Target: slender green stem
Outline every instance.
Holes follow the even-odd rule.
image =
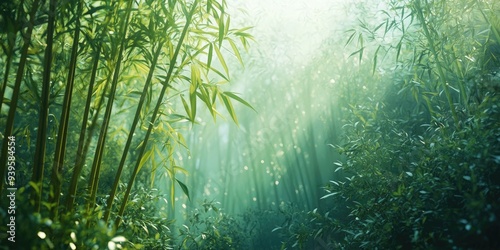
[[[7,31],[7,46],[4,50],[7,55],[3,82],[0,91],[0,111],[3,105],[5,92],[7,88],[10,70],[14,56],[17,33],[18,33],[21,27],[12,23],[6,26],[13,29]],[[17,10],[16,20],[4,20],[8,23],[13,22],[21,23],[19,16],[20,17],[25,15],[24,9],[21,7],[24,6],[24,0],[19,3],[18,12]]]
[[[199,0],[195,0],[186,18],[186,23],[184,27],[175,50],[174,54],[170,60],[169,69],[161,91],[157,103],[150,121],[149,126],[140,149],[136,163],[135,167],[132,173],[128,183],[126,192],[125,192],[123,200],[114,225],[115,229],[119,227],[126,206],[128,202],[128,198],[129,196],[140,166],[140,162],[144,153],[155,122],[166,91],[170,84],[170,80],[181,48],[184,42],[184,39],[186,35]]]
[[[104,217],[104,221],[108,221],[117,189],[118,189],[119,182],[125,163],[126,158],[129,151],[136,128],[139,121],[141,111],[144,103],[146,99],[147,91],[150,87],[156,66],[163,44],[164,43],[160,42],[156,49],[150,70],[148,74],[147,79],[142,91],[141,95],[132,124],[131,128],[129,132],[128,136],[116,174],[115,178],[109,197],[108,197],[106,209]]]
[[[21,50],[21,55],[19,63],[15,82],[8,115],[7,120],[4,136],[8,136],[12,135],[13,129],[14,119],[16,111],[18,99],[19,99],[20,87],[24,74],[24,70],[27,62],[28,50],[30,46],[32,33],[34,26],[35,16],[39,6],[40,0],[34,0],[29,16],[29,21],[27,30],[23,37],[24,44]],[[5,174],[7,166],[8,140],[4,138],[0,159],[0,181],[0,192],[3,191]],[[34,162],[34,164],[40,163],[40,160]]]
[[[51,215],[52,219],[57,219],[58,213],[62,182],[62,169],[64,164],[66,144],[67,140],[69,121],[71,105],[72,95],[75,77],[75,72],[78,53],[80,30],[80,24],[79,17],[81,16],[82,6],[81,0],[77,12],[76,28],[74,32],[71,56],[64,98],[57,139],[55,153],[54,161],[52,169],[51,184],[52,187],[49,202],[53,205],[51,209]],[[51,0],[51,10],[53,7],[54,12],[51,11],[52,15],[55,15],[56,0]]]
[[[89,139],[85,140],[86,135],[87,127],[90,111],[90,104],[91,106],[93,88],[95,83],[97,71],[99,60],[101,53],[101,49],[102,43],[99,43],[93,62],[90,81],[88,88],[87,99],[86,101],[84,114],[82,122],[75,162],[75,166],[73,172],[67,197],[66,204],[66,211],[72,211],[74,203],[76,196],[77,187],[81,172],[83,168],[85,156],[90,142],[93,129],[89,129]],[[96,119],[99,116],[95,114],[94,121],[91,125],[91,128],[95,128],[94,124]]]
[[[121,24],[120,28],[122,36],[121,43],[119,49],[117,61],[114,70],[112,85],[110,91],[101,129],[97,145],[96,152],[92,168],[91,177],[89,180],[89,189],[90,197],[87,206],[87,210],[92,209],[94,205],[96,196],[102,158],[104,150],[107,132],[112,111],[113,104],[115,97],[118,80],[120,76],[120,72],[123,55],[123,52],[125,47],[126,35],[132,9],[132,3],[135,1],[129,0],[127,5],[125,18]]]

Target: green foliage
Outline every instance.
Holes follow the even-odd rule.
[[[496,198],[500,193],[500,183],[497,177],[500,169],[496,157],[500,149],[497,141],[499,130],[491,128],[498,126],[499,111],[495,104],[488,101],[478,114],[463,121],[461,130],[457,132],[452,125],[437,121],[432,124],[427,124],[417,117],[406,121],[400,121],[395,113],[383,114],[376,120],[370,120],[370,126],[353,126],[353,130],[362,129],[364,133],[347,132],[351,140],[337,149],[347,156],[347,160],[339,165],[338,171],[343,174],[344,178],[332,180],[326,188],[328,192],[327,199],[333,199],[336,209],[349,211],[347,219],[339,219],[341,229],[349,246],[366,248],[385,247],[407,248],[411,246],[419,248],[450,247],[468,248],[473,247],[490,248],[498,245],[495,233],[498,229],[497,215],[499,211],[499,205]],[[426,129],[419,133],[412,128],[416,123]]]
[[[128,239],[133,236],[135,246],[164,249],[169,246],[168,230],[158,226],[170,224],[152,215],[157,212],[153,192],[154,182],[161,177],[167,177],[169,182],[168,205],[162,218],[174,215],[177,188],[190,198],[190,189],[177,175],[181,173],[187,175],[187,171],[176,163],[175,154],[188,149],[183,133],[189,126],[186,122],[197,123],[197,110],[204,107],[196,100],[202,100],[214,118],[224,108],[237,124],[237,117],[230,98],[250,107],[247,102],[231,92],[226,92],[223,86],[230,78],[225,49],[231,50],[238,61],[243,62],[239,49],[247,47],[252,38],[245,28],[232,29],[225,1],[206,0],[168,1],[119,1],[97,2],[83,0],[69,2],[29,0],[1,3],[0,22],[7,25],[0,30],[0,44],[4,52],[0,58],[2,69],[0,119],[2,144],[0,159],[0,179],[5,179],[8,156],[8,136],[16,136],[16,180],[10,187],[25,188],[29,201],[24,201],[23,206],[34,208],[27,213],[38,214],[38,221],[52,221],[45,231],[47,242],[67,245],[68,230],[75,230],[76,236],[90,242],[74,242],[78,247],[93,248],[92,243],[103,249],[120,231]],[[119,227],[122,220],[130,222],[128,209],[148,216],[123,226],[127,231]],[[138,197],[133,188],[149,187],[141,190],[148,197],[139,197],[147,202],[136,207]],[[4,194],[5,181],[0,181],[0,191]],[[120,184],[126,182],[125,190],[119,191]],[[81,222],[76,228],[73,224],[76,220]],[[189,95],[187,103],[182,95]],[[38,225],[35,219],[18,221],[31,221]],[[25,235],[35,238],[33,233]]]
[[[170,229],[174,222],[167,215],[167,203],[164,194],[159,194],[158,190],[141,188],[137,192],[132,194],[132,198],[128,205],[127,212],[124,216],[124,225],[117,231],[105,223],[103,219],[104,199],[98,199],[98,207],[88,214],[84,206],[75,207],[75,212],[62,214],[60,219],[56,221],[42,214],[34,212],[27,199],[26,191],[23,187],[17,194],[16,225],[16,242],[14,246],[25,249],[121,249],[167,249],[172,248],[173,243]],[[7,216],[3,216],[8,212],[2,208],[9,207],[2,202],[0,212],[3,219],[1,229],[6,232]],[[2,236],[1,246],[10,246],[14,243],[9,242]]]
[[[341,247],[336,238],[335,238],[340,230],[339,228],[339,224],[329,212],[322,214],[316,209],[309,211],[300,210],[292,204],[284,203],[280,205],[279,212],[284,218],[284,219],[280,226],[273,229],[272,232],[278,232],[282,242],[281,249],[295,248],[302,249],[337,249]],[[338,216],[338,211],[336,213]]]
[[[302,242],[311,242],[327,230],[331,237],[329,242],[339,248],[356,249],[432,249],[439,248],[470,249],[474,248],[494,249],[499,247],[498,237],[500,206],[498,199],[500,195],[499,163],[500,143],[498,96],[497,86],[500,82],[496,74],[499,64],[491,63],[490,56],[483,53],[495,39],[494,34],[497,26],[484,27],[493,19],[485,14],[486,20],[473,19],[485,8],[476,2],[464,1],[443,1],[425,2],[416,0],[407,2],[391,2],[391,9],[381,11],[388,19],[372,27],[362,22],[358,36],[371,37],[374,54],[372,73],[377,77],[376,70],[394,70],[390,77],[372,78],[373,84],[354,91],[355,95],[343,93],[338,96],[346,101],[343,110],[343,142],[332,146],[345,157],[335,163],[335,177],[325,186],[326,194],[322,199],[330,204],[329,213],[333,219],[322,216],[324,225],[307,224],[306,230],[294,230],[288,234],[305,239],[286,245],[302,247]],[[376,55],[386,50],[385,58],[395,59],[397,64],[392,68],[379,62]],[[395,44],[381,45],[376,39],[395,34]],[[357,45],[363,47],[353,54],[368,52],[369,44],[360,38]],[[498,6],[490,5],[486,8],[491,15]],[[485,36],[475,33],[475,29],[482,29]],[[348,37],[348,44],[353,40],[354,33]]]
[[[179,230],[179,245],[181,249],[249,249],[249,242],[251,238],[245,233],[245,224],[226,214],[219,209],[216,202],[205,200],[202,204],[200,209],[195,209],[188,214],[186,222]]]
[[[347,31],[345,47],[354,46],[350,59],[360,63],[356,75],[342,77],[334,97],[338,99],[342,124],[342,141],[329,145],[343,156],[334,162],[334,175],[324,188],[326,192],[321,199],[323,207],[307,212],[289,208],[286,223],[277,229],[284,239],[283,248],[320,249],[495,249],[500,246],[498,239],[500,206],[499,152],[500,120],[498,87],[500,83],[497,73],[500,66],[497,60],[498,53],[491,52],[498,42],[496,35],[498,25],[496,15],[499,6],[491,2],[465,1],[416,1],[388,1],[388,7],[380,11],[380,15],[371,20],[360,19],[359,26]]]
[[[437,0],[384,1],[376,16],[367,15],[372,7],[356,3],[359,14],[358,25],[347,30],[341,42],[332,38],[318,57],[313,55],[309,65],[295,65],[284,57],[271,62],[263,52],[264,66],[253,71],[252,85],[244,93],[253,95],[250,103],[223,86],[230,80],[230,53],[239,64],[246,60],[239,48],[247,49],[252,38],[248,27],[233,29],[225,1],[205,0],[179,1],[77,1],[69,2],[28,0],[1,3],[0,34],[2,77],[0,109],[3,143],[0,161],[0,179],[4,179],[7,157],[7,136],[15,135],[18,146],[16,150],[17,223],[18,247],[30,249],[102,249],[106,248],[145,249],[445,249],[500,248],[498,240],[500,208],[500,95],[499,58],[500,38],[499,5],[493,1]],[[185,132],[191,126],[204,123],[202,107],[210,121],[225,113],[244,133],[228,126],[217,131]],[[205,200],[200,207],[192,208],[192,201],[211,192],[221,196],[223,204]],[[173,223],[180,194],[185,200],[185,223]],[[191,159],[188,143],[197,147],[193,173],[189,176],[182,159]],[[317,184],[325,182],[324,169],[336,157],[332,176],[321,194]],[[236,104],[261,111],[257,116],[241,116]],[[2,198],[0,231],[5,232],[8,215]],[[199,170],[212,165],[220,168],[220,174],[208,174]],[[239,216],[230,215],[222,207],[245,212]],[[160,178],[165,192],[161,194],[154,188]],[[215,142],[203,145],[211,135]],[[217,155],[206,148],[217,148]],[[252,205],[258,210],[245,210]]]

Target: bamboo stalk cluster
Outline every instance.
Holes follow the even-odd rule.
[[[250,28],[231,29],[225,1],[204,0],[184,1],[73,1],[69,2],[32,0],[2,3],[5,27],[0,34],[3,52],[0,61],[4,70],[1,88],[0,103],[3,142],[0,160],[0,180],[5,178],[7,155],[7,135],[15,135],[20,139],[23,149],[19,151],[19,169],[17,185],[29,190],[33,212],[48,213],[51,219],[58,220],[60,214],[73,213],[78,206],[89,214],[102,205],[98,198],[105,197],[104,221],[114,218],[115,229],[119,226],[126,210],[128,198],[135,186],[153,187],[157,170],[165,172],[170,182],[172,214],[175,201],[173,195],[177,186],[189,197],[189,188],[175,175],[188,172],[176,163],[174,152],[187,148],[182,131],[190,124],[196,124],[196,110],[203,104],[215,119],[219,114],[219,104],[228,111],[233,120],[238,121],[231,101],[236,101],[251,107],[247,102],[234,93],[222,90],[222,85],[230,80],[228,67],[224,58],[227,54],[234,56],[242,63],[239,48],[247,49],[252,36],[246,31]],[[119,194],[123,194],[118,211],[112,207]],[[126,183],[125,191],[118,188],[122,182]],[[4,191],[3,180],[0,189]]]

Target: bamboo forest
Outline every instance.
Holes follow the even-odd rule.
[[[0,5],[0,249],[237,249],[500,249],[500,0],[272,0],[1,0]]]

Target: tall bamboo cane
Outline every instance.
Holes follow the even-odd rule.
[[[157,103],[150,121],[149,126],[140,149],[137,160],[135,166],[128,183],[127,188],[121,206],[114,224],[115,229],[119,227],[125,208],[128,202],[128,198],[130,194],[131,190],[139,169],[141,160],[144,153],[155,122],[166,91],[170,84],[170,80],[181,48],[184,42],[185,37],[189,27],[194,13],[198,4],[198,0],[195,0],[191,7],[190,11],[186,17],[186,23],[184,27],[175,50],[174,54],[170,60],[169,69],[161,91]]]
[[[58,136],[56,144],[54,163],[52,169],[51,184],[52,188],[49,203],[54,204],[51,208],[51,215],[52,219],[57,219],[62,182],[62,170],[64,162],[69,122],[71,103],[73,89],[75,77],[75,72],[78,53],[80,30],[80,18],[82,11],[82,1],[79,1],[77,8],[77,14],[75,30],[74,32],[71,56],[68,72],[66,87],[63,103],[62,111],[59,126]],[[55,0],[51,0],[51,8],[56,5]]]
[[[114,71],[112,83],[104,116],[102,125],[97,144],[96,153],[93,163],[92,167],[91,174],[89,181],[89,191],[90,197],[87,204],[87,209],[88,211],[93,208],[97,192],[98,180],[99,179],[101,163],[105,145],[106,137],[110,119],[118,81],[121,66],[125,44],[126,38],[127,28],[129,23],[133,0],[129,0],[127,5],[125,18],[121,24],[121,32],[122,36],[121,43],[119,49],[117,61]]]

